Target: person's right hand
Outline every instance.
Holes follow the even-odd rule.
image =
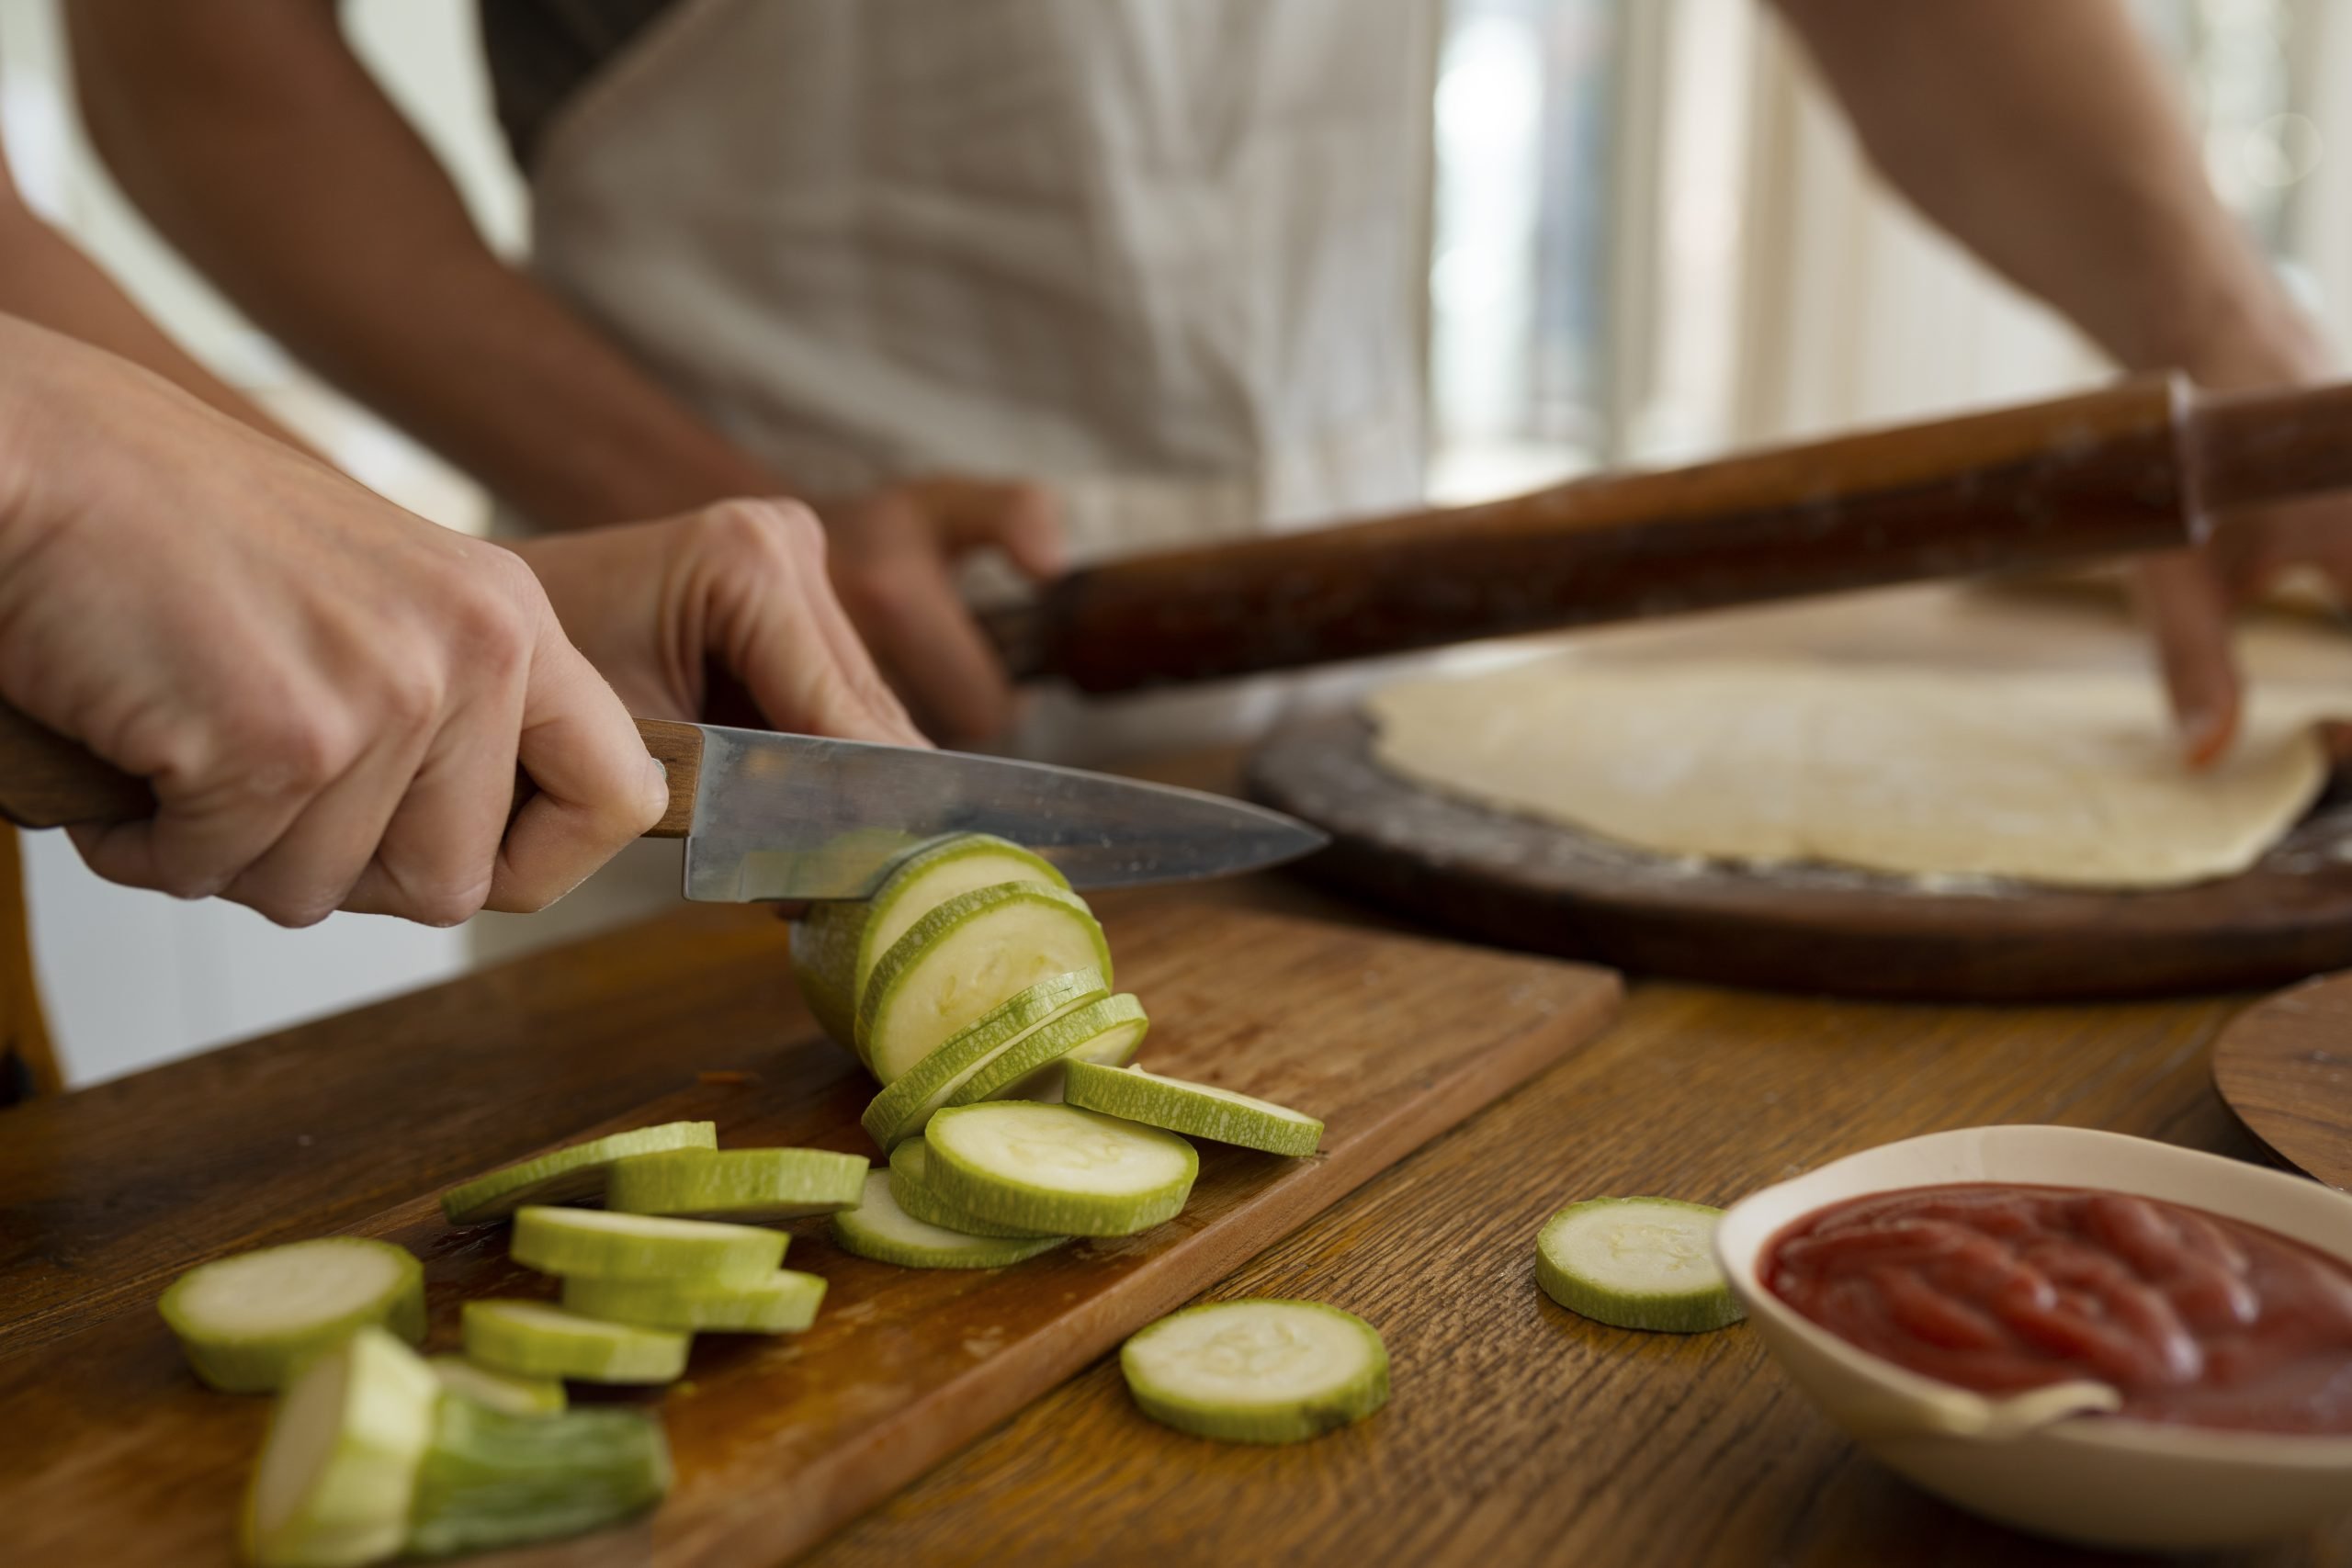
[[[829,537],[828,561],[836,592],[880,666],[928,733],[952,743],[988,740],[1004,728],[1012,715],[1012,693],[1004,669],[957,592],[952,569],[965,557],[982,548],[997,548],[1033,582],[1051,580],[1065,570],[1062,527],[1050,493],[1033,484],[936,477],[902,484],[854,501],[815,503]]]
[[[74,842],[100,876],[186,897],[220,895],[288,925],[307,925],[341,908],[451,925],[483,908],[535,910],[561,896],[662,815],[667,789],[616,695],[566,640],[535,577],[512,553],[417,519],[316,462],[228,420],[126,362],[0,317],[0,697],[153,785],[159,809],[150,821],[74,827]],[[518,765],[538,792],[514,812]]]

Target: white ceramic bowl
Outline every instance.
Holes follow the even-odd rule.
[[[1753,1325],[1791,1377],[1870,1453],[1916,1483],[1961,1506],[2035,1533],[2105,1547],[2191,1551],[2287,1537],[2352,1507],[2352,1438],[2244,1433],[2076,1416],[2004,1439],[1950,1435],[1923,1417],[1950,1388],[1853,1347],[1798,1314],[1762,1287],[1757,1270],[1766,1246],[1786,1224],[1821,1207],[1864,1194],[1944,1183],[1996,1182],[2098,1188],[2157,1198],[2249,1222],[2352,1262],[2352,1199],[2304,1179],[2139,1138],[2075,1128],[2018,1124],[1951,1131],[1868,1149],[1747,1197],[1726,1212],[1716,1233],[1716,1253]]]

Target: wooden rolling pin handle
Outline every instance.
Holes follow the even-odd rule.
[[[2288,389],[2200,396],[2186,418],[2188,459],[2197,503],[2202,512],[2212,513],[2352,488],[2352,382],[2313,389]]]
[[[2055,401],[1752,453],[1679,469],[1601,475],[1512,500],[1139,557],[1084,569],[1053,584],[1031,605],[984,621],[1015,674],[1062,676],[1087,692],[1110,693],[1382,655],[1468,640],[1987,571],[2050,569],[2192,543],[2200,515],[2188,473],[2193,451],[2210,458],[2211,495],[2229,496],[2259,488],[2261,466],[2284,459],[2255,440],[2267,416],[2253,405],[2227,412],[2201,446],[2190,439],[2192,396],[2182,378],[2154,375]],[[2312,472],[2343,461],[2317,439],[2318,427],[2352,419],[2331,409],[2290,450]]]
[[[0,704],[0,817],[27,829],[47,829],[81,823],[130,821],[153,816],[157,802],[148,783],[107,762],[75,741],[59,734],[5,704]],[[670,791],[669,808],[645,837],[684,838],[692,825],[704,736],[697,725],[640,719],[636,725],[650,754],[665,763]],[[535,789],[526,777],[518,780],[514,805],[517,809]]]

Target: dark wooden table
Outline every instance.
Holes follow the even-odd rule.
[[[1869,1462],[1792,1390],[1745,1329],[1688,1338],[1611,1331],[1552,1307],[1532,1282],[1532,1237],[1552,1209],[1582,1196],[1660,1192],[1714,1203],[1862,1146],[1946,1126],[2035,1120],[2115,1129],[2259,1159],[2209,1085],[2207,1052],[2237,1000],[2013,1009],[1917,1008],[1639,984],[1612,1032],[1376,1179],[1222,1283],[1215,1295],[1303,1294],[1351,1308],[1381,1325],[1394,1358],[1396,1398],[1381,1416],[1317,1442],[1279,1451],[1221,1447],[1178,1437],[1135,1414],[1109,1361],[1096,1364],[803,1560],[833,1567],[911,1562],[1888,1564],[2117,1562],[2025,1539],[1944,1507]],[[49,1368],[74,1337],[125,1314],[147,1314],[162,1283],[195,1258],[329,1231],[616,1114],[709,1070],[758,1069],[813,1029],[791,991],[780,926],[754,911],[702,908],[241,1046],[0,1115],[0,1477],[28,1475],[59,1422],[104,1423],[106,1409],[59,1409]],[[1191,900],[1205,920],[1235,903],[1359,918],[1273,877],[1121,897]],[[2329,1533],[2218,1561],[2252,1565],[2352,1564],[2352,1519]],[[0,1563],[9,1563],[10,1511],[40,1506],[0,1483]],[[148,1353],[172,1355],[159,1326]]]

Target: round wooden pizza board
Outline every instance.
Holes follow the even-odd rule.
[[[2216,1043],[2211,1071],[2221,1096],[2250,1131],[2277,1155],[2332,1187],[2352,1191],[2352,975],[2335,975],[2309,981],[2256,1004],[2233,1020]]]
[[[2181,888],[2138,892],[2078,891],[1987,882],[1933,885],[1824,865],[1751,869],[1649,853],[1568,829],[1442,795],[1387,773],[1373,757],[1371,723],[1352,712],[1314,719],[1275,735],[1252,755],[1246,777],[1253,797],[1327,829],[1335,841],[1306,868],[1325,883],[1470,937],[1508,946],[1599,961],[1628,971],[1763,987],[1883,998],[2012,1002],[2266,988],[2352,964],[2352,793],[2339,787],[2256,866],[2233,878]]]

